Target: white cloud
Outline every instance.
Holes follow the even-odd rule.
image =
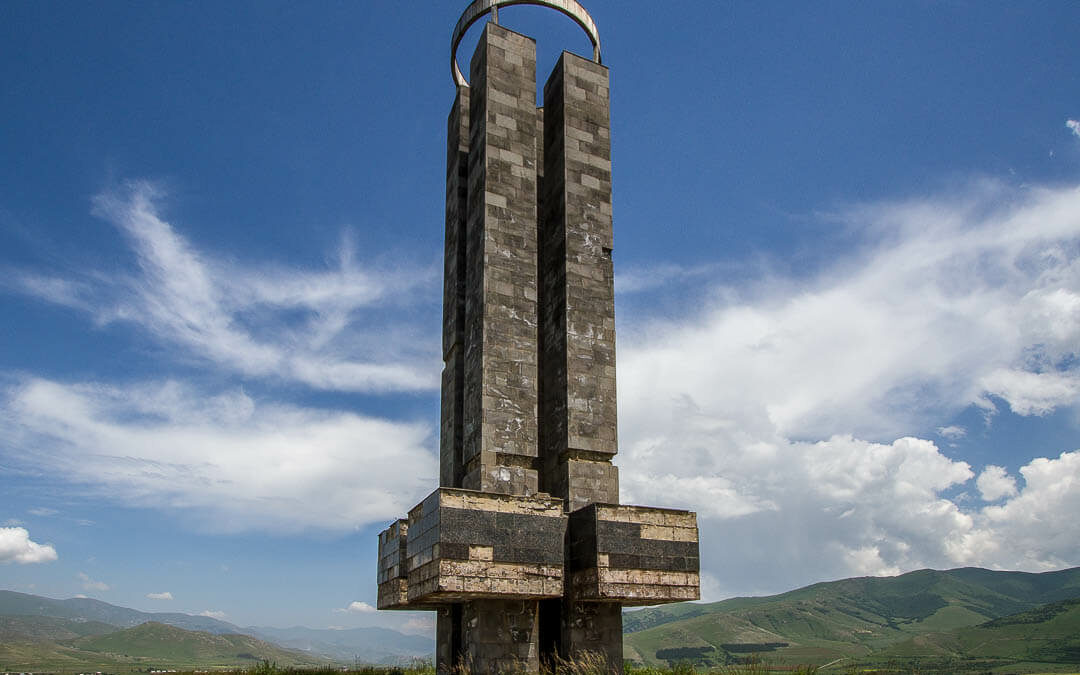
[[[88,596],[84,594],[77,594],[73,596],[73,597],[77,599],[88,599]]]
[[[419,336],[400,310],[389,320],[378,312],[415,302],[415,290],[435,285],[436,271],[396,264],[382,268],[357,265],[349,238],[342,241],[335,268],[305,270],[270,264],[248,267],[198,249],[159,215],[158,205],[165,195],[150,183],[136,182],[124,193],[106,193],[95,198],[95,212],[127,235],[138,271],[130,275],[91,273],[81,280],[58,278],[36,271],[14,270],[7,285],[41,299],[90,313],[97,323],[128,322],[138,325],[163,344],[183,349],[183,354],[245,376],[282,378],[318,389],[379,392],[430,390],[438,387],[437,336]]]
[[[49,508],[43,507],[38,507],[34,508],[28,509],[28,513],[35,516],[44,517],[50,517],[59,513],[56,509]]]
[[[347,613],[373,613],[377,611],[376,608],[365,602],[361,601],[353,601],[346,607],[333,610],[336,612]]]
[[[1020,470],[1027,485],[999,506],[965,506],[960,491],[975,475],[968,464],[945,456],[931,440],[908,437],[913,429],[937,429],[943,438],[954,439],[965,430],[944,425],[971,405],[991,416],[1001,404],[1019,415],[1042,415],[1080,403],[1080,190],[1074,188],[1013,190],[988,181],[960,195],[854,208],[838,216],[866,239],[820,272],[799,281],[771,276],[743,287],[716,287],[698,313],[675,322],[665,317],[621,327],[619,351],[620,475],[624,502],[695,508],[701,516],[703,563],[727,593],[782,591],[798,583],[859,574],[886,574],[919,567],[973,564],[1043,570],[1056,564],[1080,564],[1080,540],[1073,525],[1062,524],[1063,536],[1040,526],[1019,538],[1012,528],[1045,502],[1062,515],[1074,513],[1060,489],[1067,482],[1073,460],[1057,459],[1041,487],[1027,477],[1047,471],[1039,458]],[[1011,495],[990,473],[981,481],[988,494]]]
[[[174,510],[191,518],[197,528],[219,531],[321,529],[347,531],[372,522],[389,521],[416,503],[436,482],[437,463],[429,425],[387,421],[342,411],[310,409],[253,400],[241,391],[208,392],[172,381],[144,383],[121,387],[89,383],[67,384],[29,377],[0,392],[0,441],[9,462],[57,475],[93,495],[134,505]]]
[[[146,598],[154,600],[166,600],[170,601],[174,599],[171,592],[165,591],[166,592],[155,593],[153,592],[146,594]]]
[[[966,436],[967,432],[965,427],[954,425],[938,427],[937,431],[940,436],[949,440],[957,440]]]
[[[1009,476],[1004,467],[989,464],[977,478],[976,485],[983,499],[989,502],[997,501],[1005,497],[1012,497],[1018,494],[1015,478]]]
[[[197,615],[215,619],[220,620],[224,620],[227,615],[224,611],[216,610],[204,610]]]
[[[990,543],[994,561],[999,567],[1046,570],[1075,565],[1080,558],[1080,520],[1074,515],[1080,512],[1080,451],[1062,453],[1058,458],[1037,458],[1019,470],[1026,484],[1019,494],[1000,505],[987,506],[981,513],[983,530],[978,534]]]
[[[1078,137],[1080,137],[1080,121],[1069,119],[1066,122],[1066,127],[1072,131],[1072,133]]]
[[[104,582],[98,581],[93,579],[83,572],[79,572],[76,576],[82,583],[84,590],[93,591],[106,591],[110,590],[110,586]]]
[[[1046,415],[1058,407],[1074,402],[1080,392],[1080,377],[1073,373],[1043,373],[1012,369],[999,369],[984,376],[979,383],[986,394],[997,396],[1007,401],[1011,410],[1020,415]]]
[[[28,530],[22,527],[0,527],[0,564],[9,563],[29,564],[55,561],[58,557],[54,547],[48,544],[39,544],[31,540]]]

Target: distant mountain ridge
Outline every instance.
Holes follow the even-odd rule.
[[[709,664],[726,663],[756,650],[778,663],[825,663],[836,659],[863,658],[916,636],[978,626],[988,621],[1039,608],[1044,605],[1080,597],[1080,568],[1043,573],[1004,572],[973,568],[962,568],[947,571],[921,570],[894,577],[865,577],[820,583],[774,596],[732,599],[706,604],[685,603],[627,613],[624,617],[624,652],[626,659],[650,665],[661,665],[683,659]]]
[[[79,630],[76,623],[99,626],[127,629],[153,622],[185,630],[220,635],[236,634],[249,636],[288,649],[300,650],[313,656],[344,663],[360,662],[382,664],[396,664],[419,658],[431,658],[434,652],[434,640],[428,637],[404,634],[394,630],[374,627],[338,630],[297,627],[284,629],[263,627],[242,627],[210,617],[168,612],[146,612],[117,606],[98,600],[86,598],[56,599],[11,591],[0,591],[0,640],[4,635],[5,625],[10,632],[18,626],[23,639],[32,634],[57,640],[69,639]],[[48,618],[53,622],[28,622],[27,617]]]
[[[210,617],[193,615],[181,613],[157,612],[152,613],[116,606],[99,600],[88,598],[54,599],[11,591],[0,590],[0,615],[46,616],[81,621],[97,621],[111,625],[126,628],[153,621],[185,629],[220,634],[245,632],[239,626]]]

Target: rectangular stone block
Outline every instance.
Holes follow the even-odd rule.
[[[699,599],[700,591],[698,533],[695,514],[689,511],[606,504],[592,504],[569,514],[569,578],[573,596],[579,600],[620,602],[625,605],[648,605]]]
[[[498,494],[444,488],[436,491],[409,512],[406,554],[407,600],[410,604],[450,602],[478,599],[502,599],[560,597],[563,590],[563,545],[566,521],[560,499]]]
[[[377,605],[378,609],[403,609],[408,604],[407,593],[407,577],[406,560],[408,523],[405,519],[399,519],[379,534],[378,557],[378,586]]]

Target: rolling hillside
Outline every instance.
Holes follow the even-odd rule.
[[[150,613],[112,605],[98,600],[79,598],[61,600],[10,591],[0,591],[0,645],[13,641],[23,645],[19,649],[25,651],[27,642],[39,643],[35,649],[40,652],[43,648],[40,643],[51,640],[60,642],[87,635],[102,634],[155,622],[191,631],[200,631],[217,635],[243,634],[282,647],[307,653],[314,662],[320,659],[350,664],[357,662],[380,664],[408,663],[417,658],[430,658],[434,652],[434,640],[428,636],[409,635],[383,628],[372,627],[344,630],[254,627],[242,628],[230,623],[207,617],[163,612]],[[51,658],[60,658],[70,646],[62,646]]]
[[[90,624],[46,617],[3,617],[4,640],[0,640],[0,671],[18,671],[41,670],[64,672],[92,670],[117,671],[145,670],[152,668],[211,668],[225,666],[251,666],[262,660],[269,660],[284,666],[324,666],[327,660],[294,650],[287,650],[249,636],[234,634],[214,634],[198,631],[190,631],[154,622],[119,630],[101,623]]]
[[[1080,664],[1080,598],[1044,605],[1038,608],[987,622],[977,626],[961,628],[946,632],[933,632],[914,637],[887,648],[880,654],[881,658],[930,658],[951,657],[961,659],[1008,659],[1027,662]]]
[[[922,570],[891,578],[866,577],[817,584],[779,595],[756,598],[737,598],[709,604],[681,604],[628,613],[624,620],[624,658],[648,665],[664,665],[682,660],[716,665],[759,652],[775,663],[825,663],[847,657],[863,658],[920,634],[939,633],[980,624],[1057,601],[1080,597],[1080,568],[1041,574],[963,568],[949,571]]]

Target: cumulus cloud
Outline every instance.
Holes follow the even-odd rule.
[[[0,527],[0,564],[10,563],[27,564],[55,561],[58,557],[54,547],[48,544],[39,544],[31,540],[28,530],[22,527]]]
[[[99,324],[122,322],[136,324],[161,343],[180,348],[183,354],[245,376],[286,379],[318,389],[354,391],[417,391],[437,388],[439,364],[433,357],[435,338],[420,337],[399,310],[391,321],[384,315],[386,308],[416,301],[415,290],[436,284],[436,270],[397,264],[388,269],[360,265],[355,259],[354,246],[347,237],[339,248],[335,267],[312,270],[269,264],[245,265],[198,249],[158,213],[164,191],[149,183],[136,181],[125,191],[100,194],[95,200],[95,212],[125,234],[133,255],[134,272],[128,275],[92,272],[81,278],[63,278],[33,270],[8,271],[8,287],[87,313]]]
[[[1078,137],[1080,137],[1080,121],[1069,119],[1066,122],[1066,127],[1072,131],[1072,133]]]
[[[81,582],[84,590],[93,591],[106,591],[110,590],[110,586],[103,582],[91,578],[90,576],[83,572],[79,572],[76,576]]]
[[[976,485],[984,501],[992,502],[1007,497],[1015,496],[1018,492],[1015,479],[1007,473],[1004,467],[989,464],[977,478]]]
[[[1080,451],[1062,453],[1058,458],[1037,458],[1019,469],[1026,485],[1020,492],[1000,505],[987,506],[980,514],[979,526],[971,535],[980,539],[987,550],[987,557],[1001,567],[1046,570],[1075,565],[1080,559],[1080,520],[1075,517],[1080,511]]]
[[[154,600],[168,600],[170,601],[174,599],[171,592],[166,591],[164,592],[155,593],[153,592],[146,594],[146,598]]]
[[[713,285],[712,300],[688,318],[639,320],[621,328],[619,374],[621,488],[625,502],[696,508],[702,520],[703,561],[722,559],[721,592],[781,591],[796,583],[861,574],[886,574],[919,567],[975,564],[1033,569],[1080,561],[1076,534],[1060,535],[1046,520],[1030,519],[1027,536],[1014,539],[1011,528],[1043,505],[1071,515],[1068,492],[1059,492],[1075,471],[1069,455],[1055,460],[1036,459],[1021,469],[1026,486],[1012,494],[991,470],[979,486],[1005,503],[966,509],[958,494],[975,475],[968,463],[944,455],[933,441],[909,436],[914,429],[937,429],[942,438],[955,441],[966,430],[946,425],[958,412],[975,405],[990,419],[1001,408],[1022,415],[1043,415],[1080,402],[1080,190],[1073,187],[1019,191],[988,181],[949,196],[856,207],[835,215],[865,240],[815,275],[796,280],[767,275],[741,287]]]
[[[333,611],[344,613],[358,613],[362,614],[373,613],[377,611],[376,608],[365,602],[361,601],[353,601],[347,607],[336,609]]]
[[[8,460],[37,470],[51,472],[100,497],[189,515],[200,528],[221,531],[252,529],[287,531],[314,529],[348,531],[365,524],[391,519],[413,505],[436,481],[437,464],[429,425],[388,421],[343,411],[315,409],[255,400],[241,391],[209,392],[172,381],[113,386],[94,383],[64,383],[29,377],[0,392],[0,447],[8,448]]]
[[[199,612],[199,616],[207,617],[219,620],[224,620],[227,615],[224,611],[216,610],[206,610]]]

